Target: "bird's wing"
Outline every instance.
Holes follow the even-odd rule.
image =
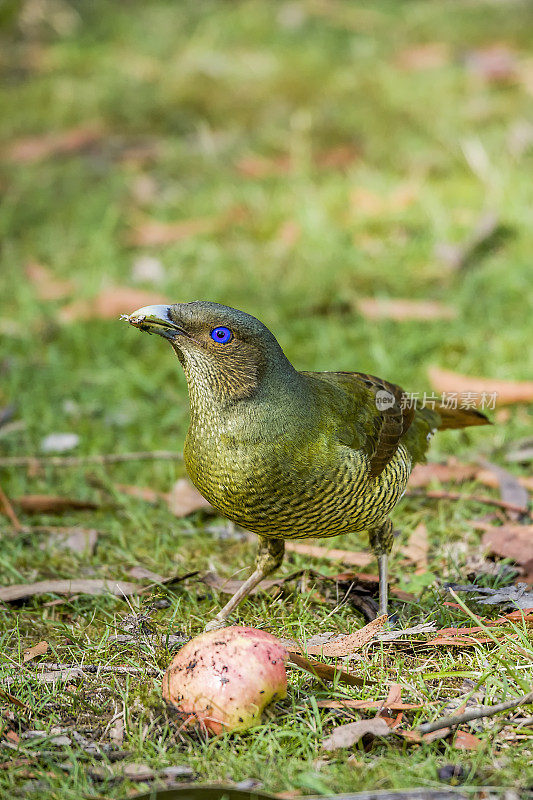
[[[324,372],[316,373],[308,372],[303,374],[326,382],[342,390],[355,401],[359,414],[358,434],[360,440],[362,434],[362,445],[370,460],[370,476],[375,477],[379,475],[395,454],[401,437],[407,432],[414,418],[415,408],[402,401],[404,390],[397,385],[368,374],[355,372]]]

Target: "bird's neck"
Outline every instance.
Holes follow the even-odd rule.
[[[267,429],[274,435],[285,429],[287,418],[294,418],[294,411],[298,408],[302,414],[308,405],[308,388],[301,376],[284,355],[272,363],[240,365],[239,369],[218,367],[215,371],[187,357],[181,359],[187,380],[191,413],[191,428],[206,431],[225,433],[240,431],[241,435],[248,435],[252,438],[266,433]]]

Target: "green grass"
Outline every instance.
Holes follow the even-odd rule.
[[[18,165],[5,158],[1,167],[0,406],[15,403],[19,427],[0,436],[1,455],[38,454],[42,437],[54,431],[71,431],[80,435],[79,453],[182,448],[188,415],[184,376],[164,344],[112,319],[59,322],[60,301],[40,301],[23,270],[30,259],[48,266],[57,278],[74,279],[78,298],[91,298],[108,285],[131,285],[132,262],[142,253],[156,254],[166,269],[163,283],[153,289],[174,301],[209,298],[254,313],[273,329],[292,361],[302,369],[355,369],[386,377],[413,391],[428,390],[428,365],[495,379],[529,379],[533,371],[531,347],[531,142],[519,153],[509,144],[530,117],[533,12],[527,3],[342,3],[194,2],[48,3],[41,23],[17,7],[4,19],[0,131],[8,144],[22,137],[94,124],[105,131],[104,138],[85,152]],[[124,706],[127,710],[124,746],[134,760],[157,768],[188,763],[202,782],[259,779],[266,791],[308,794],[437,785],[437,768],[451,762],[466,767],[466,786],[526,786],[530,779],[531,739],[508,740],[496,722],[476,732],[484,746],[476,752],[457,751],[448,740],[411,748],[390,737],[366,750],[341,752],[321,765],[320,737],[347,715],[317,708],[315,701],[336,696],[384,698],[391,680],[402,683],[404,700],[437,704],[405,716],[413,724],[435,714],[459,693],[464,676],[483,686],[489,703],[525,692],[531,681],[531,644],[522,625],[498,645],[468,649],[411,650],[395,645],[373,646],[357,664],[373,682],[361,690],[321,685],[305,674],[291,670],[289,696],[252,734],[209,741],[176,733],[177,725],[159,699],[160,674],[171,654],[145,640],[118,647],[107,640],[131,609],[122,599],[83,596],[49,607],[43,598],[0,610],[2,670],[16,680],[8,689],[29,711],[0,699],[0,707],[17,715],[16,729],[74,728],[90,739],[108,742],[110,718]],[[178,521],[165,509],[114,494],[114,483],[136,484],[166,491],[184,471],[178,462],[141,462],[105,467],[0,471],[0,483],[10,498],[29,493],[51,493],[115,502],[115,507],[54,517],[21,518],[24,524],[81,525],[101,531],[94,556],[65,553],[41,534],[17,535],[4,526],[0,562],[3,585],[63,576],[128,578],[128,569],[139,564],[166,575],[214,567],[222,574],[241,577],[254,560],[250,542],[213,540],[201,515]],[[487,508],[464,501],[434,503],[411,497],[394,514],[401,536],[390,569],[403,589],[420,593],[423,587],[401,565],[401,544],[422,519],[431,540],[431,572],[440,579],[465,580],[465,557],[480,541],[468,522]],[[73,744],[70,748],[48,747],[41,759],[0,771],[0,792],[49,798],[126,797],[133,782],[94,782],[89,769],[102,764]],[[260,595],[242,604],[237,620],[291,637],[360,627],[364,620],[349,604],[337,607],[290,583],[278,600]],[[524,406],[492,428],[437,436],[431,459],[453,455],[466,462],[482,456],[501,463],[506,446],[531,430]],[[66,686],[37,686],[29,669],[12,671],[24,648],[43,638],[51,644],[46,660],[137,667],[130,676],[106,672]],[[171,604],[152,613],[157,632],[196,635],[221,601],[193,581],[171,589]],[[434,252],[438,244],[464,240],[486,208],[494,211],[508,234],[457,276],[447,272]],[[367,321],[356,311],[360,296],[440,300],[459,312],[453,321]],[[233,222],[162,248],[130,247],[127,234],[145,215],[165,222],[234,214]],[[517,78],[501,83],[486,82],[466,67],[465,54],[504,41],[517,59]],[[466,624],[466,615],[443,606],[439,592],[430,585],[415,604],[391,603],[403,626],[433,619],[440,626]],[[439,66],[418,70],[401,69],[402,52],[436,41],[448,54]],[[246,156],[273,159],[291,155],[292,169],[253,179],[244,177],[236,166]],[[319,154],[339,146],[351,146],[359,155],[343,169],[317,167]],[[146,160],[120,157],[126,147],[155,144],[155,156]],[[337,568],[291,554],[282,570],[312,565],[332,574]],[[141,202],[136,191],[141,176],[150,179],[154,194]],[[20,758],[36,755],[36,740],[21,739]],[[365,538],[343,537],[334,546],[361,549]],[[292,244],[281,235],[287,224],[299,232]],[[369,193],[378,197],[378,211],[364,210]],[[150,605],[147,597],[130,600],[134,610]]]

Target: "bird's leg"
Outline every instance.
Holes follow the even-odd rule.
[[[276,538],[265,538],[261,537],[256,562],[255,570],[226,604],[206,626],[205,631],[217,629],[223,626],[227,618],[247,595],[267,576],[279,567],[283,559],[284,551],[284,540]]]
[[[378,560],[379,580],[379,611],[380,615],[387,614],[388,596],[388,557],[393,545],[393,529],[391,520],[387,518],[379,525],[369,530],[369,537],[371,547]]]

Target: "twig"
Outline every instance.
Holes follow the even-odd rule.
[[[456,500],[473,501],[484,504],[496,506],[505,510],[517,512],[523,515],[530,515],[529,509],[505,501],[485,496],[471,495],[465,495],[457,493],[433,490],[429,491],[414,489],[406,491],[404,496],[415,497],[426,497],[430,499],[443,499]]]
[[[142,668],[138,667],[132,667],[124,665],[98,664],[53,663],[54,662],[39,662],[32,665],[36,668],[44,668],[39,671],[58,672],[77,670],[91,674],[102,672],[120,674],[150,674],[157,675],[161,674],[162,670],[146,667]],[[19,665],[5,665],[6,670],[15,670],[20,673],[21,670]],[[30,670],[30,664],[23,665],[27,671],[22,674],[27,675],[37,670]]]
[[[10,520],[12,524],[16,531],[20,532],[23,527],[18,518],[7,496],[0,485],[0,505],[3,510],[3,512]]]
[[[49,466],[60,467],[82,466],[88,464],[106,464],[145,460],[182,460],[184,455],[180,452],[168,451],[141,451],[139,452],[100,454],[64,457],[56,456],[41,458],[34,456],[24,456],[4,457],[0,458],[0,467],[28,467],[32,466],[43,467]]]
[[[443,717],[433,722],[423,724],[418,727],[420,734],[430,733],[437,730],[448,727],[454,727],[462,723],[477,719],[493,716],[497,714],[521,705],[528,705],[533,704],[533,691],[520,697],[498,704],[490,706],[485,706],[468,710],[461,714]]]

